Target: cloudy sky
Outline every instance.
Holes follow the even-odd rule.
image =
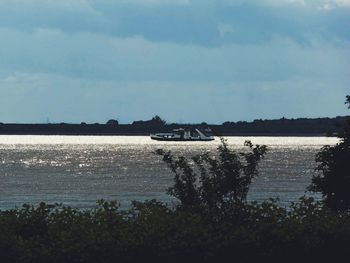
[[[232,121],[289,117],[312,117],[345,115],[349,113],[343,103],[346,94],[350,94],[350,0],[144,0],[0,0],[0,122],[104,122],[113,117],[126,124],[133,120],[148,119],[157,114],[170,122],[201,122],[220,123],[228,120]]]

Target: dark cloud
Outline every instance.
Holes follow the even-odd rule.
[[[229,1],[191,1],[187,4],[158,4],[151,1],[143,5],[138,2],[114,1],[78,1],[72,7],[66,0],[61,4],[47,4],[41,6],[34,1],[23,8],[17,2],[2,4],[0,10],[0,27],[10,27],[25,30],[32,30],[39,27],[57,28],[68,33],[90,32],[121,37],[142,36],[149,40],[159,42],[171,42],[185,44],[193,44],[207,46],[219,46],[226,43],[232,43],[255,44],[268,42],[276,35],[290,38],[299,43],[306,43],[310,34],[328,37],[330,33],[335,37],[342,39],[350,40],[350,34],[346,26],[349,22],[350,8],[346,7],[336,8],[329,10],[321,10],[316,6],[311,7],[280,5],[267,5],[257,1],[245,2],[236,1],[236,5]],[[223,23],[231,26],[232,30],[223,36],[220,32],[218,27]]]

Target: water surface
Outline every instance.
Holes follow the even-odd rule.
[[[97,199],[118,200],[125,206],[132,200],[143,200],[155,198],[169,202],[173,200],[164,192],[172,183],[173,176],[158,156],[152,153],[157,149],[161,148],[173,151],[174,154],[189,156],[202,152],[209,151],[215,154],[215,150],[221,141],[217,138],[211,142],[162,142],[152,141],[148,136],[9,136],[1,135],[0,140],[0,209],[7,209],[27,203],[37,204],[42,201],[52,203],[56,202],[83,208],[93,207]],[[284,202],[294,201],[304,194],[313,174],[315,174],[315,155],[323,145],[334,145],[339,139],[326,137],[227,137],[229,144],[237,150],[242,150],[244,141],[249,139],[255,144],[264,144],[269,147],[269,151],[259,167],[260,175],[252,184],[248,199],[263,200],[272,197],[279,197]]]

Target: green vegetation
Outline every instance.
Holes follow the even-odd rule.
[[[350,230],[349,195],[345,194],[349,186],[349,125],[341,135],[341,142],[333,147],[325,146],[315,158],[320,164],[318,168],[322,173],[313,179],[310,189],[323,192],[324,200],[320,201],[304,197],[289,207],[281,207],[276,199],[263,202],[247,202],[246,198],[252,179],[258,175],[258,165],[268,149],[264,146],[255,146],[248,142],[246,151],[236,152],[229,147],[223,139],[216,156],[211,156],[207,153],[195,156],[190,159],[175,157],[170,153],[158,149],[157,153],[174,173],[174,185],[168,189],[168,193],[180,200],[177,205],[171,206],[155,200],[143,202],[133,202],[130,209],[120,210],[118,203],[100,200],[96,208],[91,210],[81,210],[57,204],[49,205],[42,203],[36,207],[29,205],[6,211],[0,211],[0,258],[1,262],[140,262],[225,262],[229,260],[236,262],[335,262],[350,256]],[[348,95],[346,103],[350,103]]]
[[[338,133],[346,122],[346,120],[350,118],[347,116],[341,117],[340,116],[333,118],[305,118],[289,119],[284,117],[279,119],[269,120],[257,119],[252,122],[239,121],[237,122],[225,122],[219,127],[213,127],[211,126],[214,131],[217,131],[224,135],[229,134],[267,134],[281,134],[279,135],[288,134],[294,134],[298,135],[307,134],[316,134],[333,135]]]
[[[174,129],[183,128],[198,128],[204,131],[211,130],[214,135],[219,136],[250,135],[270,135],[268,136],[278,135],[336,135],[349,117],[349,116],[330,118],[314,118],[316,119],[307,118],[289,119],[285,118],[270,120],[264,120],[260,119],[249,122],[244,121],[232,122],[225,122],[222,124],[207,124],[205,121],[199,124],[168,123],[159,116],[154,116],[151,120],[145,120],[135,121],[130,124],[121,124],[115,119],[109,119],[106,124],[80,122],[80,124],[59,123],[43,124],[12,124],[0,123],[0,134],[15,134],[22,135],[26,134],[31,135],[41,134],[50,135],[144,135],[148,136],[150,133],[165,132],[170,132]]]
[[[289,210],[278,206],[274,200],[261,203],[247,203],[241,206],[239,212],[215,221],[211,220],[199,212],[179,209],[172,209],[155,200],[142,203],[134,202],[132,208],[126,211],[119,210],[116,203],[101,201],[96,209],[85,211],[63,206],[41,204],[36,207],[26,205],[21,208],[0,212],[0,250],[1,262],[138,262],[148,260],[152,262],[177,262],[181,260],[196,262],[223,262],[225,258],[230,258],[237,262],[253,262],[257,260],[268,260],[272,262],[295,262],[295,260],[309,260],[313,262],[317,260],[334,259],[341,256],[349,256],[350,236],[350,216],[341,216],[329,210],[321,203],[308,199],[302,199],[300,203],[293,204]]]
[[[319,164],[317,168],[321,173],[313,177],[309,190],[323,193],[325,203],[327,206],[336,211],[348,211],[350,208],[350,120],[343,126],[344,130],[339,133],[340,142],[334,146],[324,146],[316,156],[316,160]],[[346,96],[346,104],[349,104],[350,109],[350,96]]]
[[[170,152],[165,152],[160,149],[156,153],[163,156],[163,160],[175,175],[174,180],[174,186],[168,189],[168,193],[177,198],[180,202],[179,208],[191,211],[201,211],[213,217],[225,216],[225,214],[233,212],[238,209],[245,203],[251,181],[254,177],[258,175],[257,166],[259,162],[266,152],[266,146],[255,146],[249,141],[245,141],[245,146],[249,147],[249,151],[238,153],[228,147],[227,142],[223,139],[221,139],[222,144],[218,148],[218,157],[212,156],[207,153],[201,154],[190,158],[196,166],[197,171],[191,166],[188,160],[182,156],[175,159]]]

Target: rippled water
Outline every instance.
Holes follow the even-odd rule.
[[[161,148],[168,150],[172,150],[174,154],[181,154],[187,156],[206,151],[215,152],[216,147],[220,144],[219,138],[212,142],[156,142],[145,136],[0,136],[0,210],[19,206],[24,203],[38,203],[42,201],[53,203],[57,202],[84,208],[93,207],[97,199],[118,200],[125,206],[132,200],[142,200],[155,198],[165,201],[172,201],[165,193],[166,188],[172,184],[172,174],[162,162],[159,156],[152,154],[156,149]],[[312,177],[316,165],[314,161],[315,155],[324,144],[332,145],[337,142],[338,138],[316,137],[227,137],[229,143],[233,148],[241,149],[245,140],[250,140],[255,144],[266,144],[270,149],[260,166],[260,177],[253,181],[249,195],[249,199],[262,200],[271,197],[279,197],[283,203],[295,200],[303,194]]]

